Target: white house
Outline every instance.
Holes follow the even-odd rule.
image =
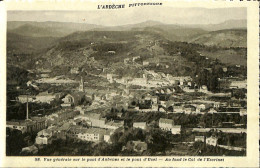
[[[171,132],[173,134],[180,134],[181,132],[181,125],[174,125],[173,127],[172,125]]]
[[[203,142],[204,142],[204,136],[195,136],[195,142],[200,142],[198,141]]]
[[[214,146],[217,146],[217,141],[219,140],[215,137],[211,136],[212,137],[206,138],[206,144]]]
[[[134,122],[133,124],[133,128],[139,128],[144,130],[148,127],[147,126],[146,122]]]
[[[159,128],[166,131],[169,131],[173,134],[180,134],[181,130],[181,126],[179,125],[174,125],[174,121],[171,119],[160,118],[159,123]]]
[[[159,123],[159,127],[164,130],[169,131],[170,131],[173,125],[174,125],[174,121],[171,119],[160,118]]]
[[[35,143],[38,144],[42,145],[43,144],[47,144],[45,145],[52,143],[52,135],[53,135],[51,130],[45,129],[43,130],[39,132],[38,132],[37,136],[35,140]]]

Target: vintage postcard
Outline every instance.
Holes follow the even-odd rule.
[[[108,167],[259,167],[259,13],[258,2],[243,2],[179,1],[173,2],[157,0],[159,1],[40,1],[6,1],[0,3],[1,26],[1,67],[0,72],[1,80],[0,113],[1,123],[1,167],[59,167],[63,166]]]

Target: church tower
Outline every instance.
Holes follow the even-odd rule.
[[[82,77],[81,76],[81,80],[79,86],[79,90],[80,92],[84,92],[84,81]]]

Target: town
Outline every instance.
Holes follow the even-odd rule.
[[[247,124],[247,76],[246,63],[234,64],[224,63],[209,54],[218,50],[234,50],[241,51],[245,48],[238,48],[208,47],[197,44],[158,39],[158,35],[140,32],[109,32],[94,32],[89,33],[82,32],[67,36],[68,39],[83,37],[83,41],[62,41],[46,52],[45,57],[25,60],[30,66],[14,66],[10,60],[8,66],[13,67],[8,69],[7,89],[6,154],[12,156],[246,156]],[[15,50],[8,49],[8,55],[15,57]]]

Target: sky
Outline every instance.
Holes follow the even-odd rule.
[[[183,8],[161,7],[143,7],[141,8],[136,8],[113,10],[106,10],[84,11],[8,11],[7,18],[8,21],[36,21],[41,22],[48,21],[69,22],[73,22],[93,24],[101,25],[106,26],[116,26],[120,25],[133,24],[143,22],[149,20],[157,21],[168,24],[216,24],[230,20],[247,20],[247,13],[246,8],[217,8],[213,9],[203,8]]]

